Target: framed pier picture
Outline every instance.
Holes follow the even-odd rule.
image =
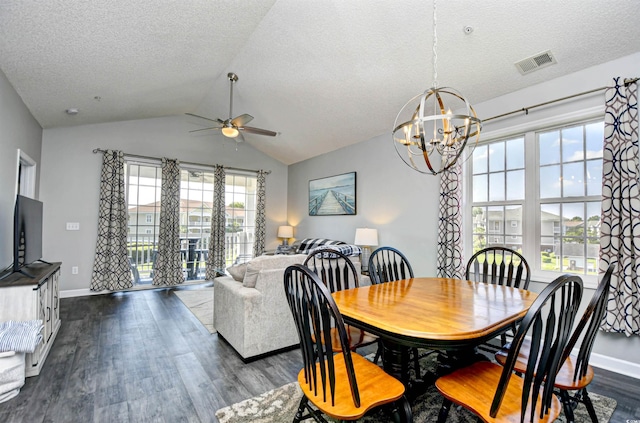
[[[313,180],[309,180],[309,216],[315,216],[340,215],[356,215],[356,172],[342,174]]]

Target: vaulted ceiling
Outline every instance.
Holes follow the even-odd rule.
[[[246,133],[246,142],[287,165],[389,132],[397,113],[407,100],[433,84],[433,1],[426,0],[49,0],[45,1],[0,1],[0,67],[41,126],[47,128],[195,113],[212,118],[229,117],[229,71],[240,76],[234,90],[234,116],[245,112],[254,116],[251,126],[278,131],[274,138]],[[440,0],[437,4],[437,85],[452,86],[461,92],[474,104],[532,85],[640,51],[640,0],[563,0]],[[550,49],[558,63],[523,76],[514,63]],[[188,128],[199,129],[211,123],[185,116]],[[216,132],[194,135],[210,137],[211,142],[233,142]],[[68,108],[78,108],[77,116],[64,113]]]

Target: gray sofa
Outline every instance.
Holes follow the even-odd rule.
[[[245,264],[234,266],[226,270],[232,275],[217,277],[214,281],[214,326],[219,334],[232,346],[245,361],[278,351],[297,346],[300,342],[284,292],[284,271],[288,266],[298,263],[302,264],[306,258],[306,254],[282,255],[260,256]],[[360,273],[360,263],[358,257],[352,257],[356,270]],[[361,277],[360,284],[364,285],[370,283],[367,277]]]

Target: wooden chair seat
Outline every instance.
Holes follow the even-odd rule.
[[[556,376],[555,385],[559,389],[572,391],[582,389],[590,384],[594,376],[593,368],[589,365],[585,376],[575,381],[572,379],[575,372],[575,357],[569,356],[565,361]],[[523,373],[526,369],[526,363],[529,355],[530,343],[528,339],[525,339],[520,349],[514,370],[517,372]],[[511,344],[507,344],[504,348],[500,349],[495,355],[496,361],[500,364],[504,366]]]
[[[331,417],[340,420],[355,420],[363,417],[365,413],[374,408],[383,405],[392,403],[402,398],[405,390],[404,385],[399,381],[386,373],[379,367],[356,353],[351,353],[354,371],[358,378],[361,407],[355,407],[352,400],[351,387],[348,382],[347,369],[343,355],[337,353],[334,357],[336,384],[335,400],[333,402],[329,392],[324,398],[323,390],[319,388],[315,393],[305,381],[304,369],[299,372],[298,381],[305,396],[318,408]],[[320,363],[315,368],[320,373]]]
[[[524,380],[515,374],[511,375],[505,395],[497,414],[495,418],[490,417],[490,408],[503,370],[502,366],[488,362],[478,362],[470,366],[458,370],[448,375],[440,377],[436,382],[436,386],[443,396],[455,403],[463,405],[487,423],[520,423],[522,393],[524,386]],[[543,419],[536,420],[536,422],[553,422],[561,412],[561,402],[554,396],[549,412]],[[539,411],[542,403],[539,393],[536,409],[536,416],[540,415]],[[474,389],[468,389],[471,385]]]
[[[353,326],[345,325],[350,350],[354,351],[358,348],[364,345],[368,345],[378,341],[378,337]],[[341,349],[339,338],[339,332],[334,327],[331,331],[331,337],[334,352],[339,352]],[[321,343],[322,341],[323,337],[321,337]]]

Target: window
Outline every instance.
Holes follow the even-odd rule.
[[[467,166],[467,180],[470,185],[467,196],[470,207],[465,208],[472,230],[466,237],[472,251],[467,251],[467,257],[482,248],[492,245],[501,245],[515,249],[527,257],[533,272],[540,280],[552,280],[559,273],[573,273],[588,277],[597,275],[601,209],[602,159],[604,124],[602,119],[528,131],[505,139],[495,139],[476,147]]]
[[[141,283],[150,283],[153,276],[153,264],[157,250],[161,199],[162,172],[159,164],[151,163],[143,163],[131,161],[126,164],[127,197],[129,218],[128,241],[130,259],[137,268],[140,275]],[[181,173],[180,200],[180,229],[181,251],[184,275],[187,280],[204,279],[211,229],[213,201],[214,177],[213,171],[208,168],[182,168]],[[236,261],[251,258],[253,250],[257,179],[254,175],[227,174],[225,181],[225,193],[226,227],[225,242],[226,262],[229,266]]]
[[[157,250],[161,191],[161,168],[157,166],[128,162],[125,167],[126,193],[128,212],[128,229],[127,242],[130,260],[136,267],[140,276],[140,283],[151,283],[153,264]],[[152,217],[149,223],[148,217]]]
[[[524,203],[524,137],[513,138],[513,139],[497,141],[492,143],[478,146],[473,152],[472,169],[472,202],[473,230],[472,237],[473,251],[470,255],[483,248],[493,245],[504,245],[506,235],[510,236],[510,245],[517,245],[517,250],[521,251],[522,235],[522,210]],[[493,235],[489,238],[484,237],[487,233]]]

